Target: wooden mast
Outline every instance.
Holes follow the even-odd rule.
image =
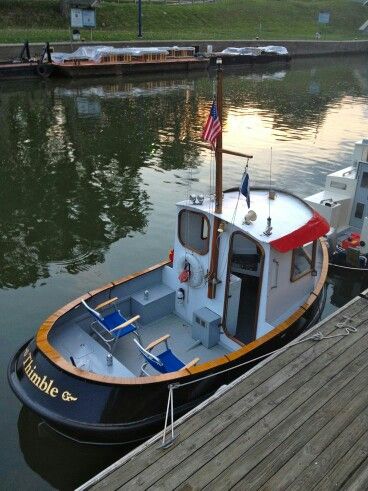
[[[216,61],[217,67],[217,98],[216,102],[218,115],[221,126],[221,131],[217,138],[215,151],[216,169],[215,200],[215,213],[221,215],[222,213],[223,194],[222,181],[222,155],[225,153],[250,159],[253,156],[234,151],[223,149],[222,144],[223,108],[223,75],[222,60],[218,57]],[[218,272],[219,244],[219,230],[221,222],[221,219],[215,216],[213,226],[210,265],[208,276],[208,291],[207,295],[209,299],[214,299],[216,295],[216,286],[218,282],[217,276]],[[209,148],[209,145],[203,144],[198,145]]]
[[[216,61],[217,65],[217,110],[219,119],[221,126],[221,131],[217,138],[215,151],[216,169],[215,200],[215,214],[221,214],[222,212],[223,191],[222,186],[222,126],[223,120],[222,116],[223,86],[223,76],[222,61],[219,57]],[[211,256],[210,266],[208,278],[208,298],[213,299],[216,295],[216,286],[218,281],[217,276],[218,268],[219,246],[218,240],[219,238],[219,229],[221,220],[215,216],[214,220],[212,237]]]
[[[223,105],[223,73],[222,62],[221,58],[217,58],[216,62],[217,64],[217,110],[219,119],[221,126],[221,131],[217,138],[216,143],[215,155],[216,165],[216,176],[215,199],[215,213],[221,214],[222,212],[223,191],[222,186],[222,141]]]

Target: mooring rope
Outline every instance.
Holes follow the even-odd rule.
[[[338,268],[352,271],[367,272],[368,272],[368,268],[364,268],[352,267],[340,265],[333,263],[329,263],[329,266],[332,266]]]

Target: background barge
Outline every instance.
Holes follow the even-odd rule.
[[[187,71],[201,69],[206,69],[208,66],[208,59],[203,57],[198,57],[194,47],[169,47],[147,48],[115,48],[107,46],[101,46],[95,47],[88,46],[80,48],[73,53],[57,53],[51,54],[56,76],[73,77],[102,76],[122,75],[139,73],[143,73]]]

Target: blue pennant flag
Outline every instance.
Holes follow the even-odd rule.
[[[248,209],[250,208],[250,195],[249,180],[249,176],[248,172],[245,172],[242,179],[240,187],[240,193],[246,198]]]

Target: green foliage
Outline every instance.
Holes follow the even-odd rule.
[[[352,39],[362,37],[357,28],[367,19],[368,10],[359,3],[351,0],[217,0],[213,3],[172,4],[143,1],[143,25],[144,39],[245,39],[259,36],[264,39],[313,39],[316,31],[322,28],[316,23],[319,10],[331,10],[331,24],[326,29],[328,39]],[[59,0],[1,0],[0,5],[0,42],[20,42],[27,38],[31,41],[60,41],[69,39],[69,21],[61,16],[59,8]],[[137,5],[133,3],[104,1],[97,11],[97,19],[98,29],[94,30],[93,38],[100,41],[135,39],[137,34]],[[89,40],[89,31],[82,32],[82,36]]]

